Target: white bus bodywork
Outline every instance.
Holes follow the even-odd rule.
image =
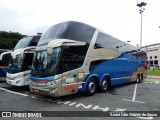
[[[10,84],[16,86],[25,86],[30,84],[30,78],[29,78],[31,70],[29,68],[31,68],[31,64],[28,66],[28,71],[27,69],[25,70],[21,70],[20,72],[14,73],[7,73],[7,77],[6,79],[8,84]],[[30,47],[29,47],[16,50],[10,55],[12,55],[12,59],[15,60],[15,63],[13,62],[14,65],[18,65],[16,67],[16,69],[23,69],[21,68],[24,67],[19,65],[24,63],[21,63],[25,60],[23,59],[33,59],[31,58],[26,58],[25,55],[28,54],[34,54],[35,48],[34,46]],[[9,66],[14,66],[10,64]],[[13,67],[12,69],[14,69]],[[24,64],[25,66],[25,63]]]

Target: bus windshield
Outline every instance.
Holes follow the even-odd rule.
[[[10,59],[9,70],[8,68],[8,73],[12,73],[10,74],[14,73],[17,73],[22,71],[22,59],[21,54],[17,55],[16,55],[15,59]]]
[[[14,49],[15,50],[22,48],[28,47],[29,44],[33,37],[32,36],[29,36],[22,38],[16,45]]]
[[[52,76],[58,73],[58,69],[57,69],[59,66],[60,61],[59,58],[60,60],[61,48],[59,47],[55,48],[53,48],[52,54],[48,54],[46,50],[44,51],[39,51],[35,52],[35,53],[32,66],[32,72],[31,74],[36,77],[43,77]]]

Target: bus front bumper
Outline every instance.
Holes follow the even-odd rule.
[[[38,83],[31,81],[30,84],[30,88],[31,92],[33,92],[39,94],[46,95],[50,96],[57,97],[61,96],[61,92],[60,83],[59,82],[52,85],[48,85],[45,83]]]
[[[6,79],[6,81],[9,85],[18,86],[24,86],[24,82],[23,78],[20,78],[16,79],[12,79],[14,80]]]

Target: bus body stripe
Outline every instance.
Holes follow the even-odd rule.
[[[31,75],[30,78],[32,81],[37,81],[44,80],[53,81],[54,80],[54,76],[46,77],[41,78],[35,77]]]

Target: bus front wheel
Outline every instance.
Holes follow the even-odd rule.
[[[97,85],[96,82],[95,78],[91,78],[88,84],[87,85],[86,94],[90,96],[95,94],[96,92]]]

